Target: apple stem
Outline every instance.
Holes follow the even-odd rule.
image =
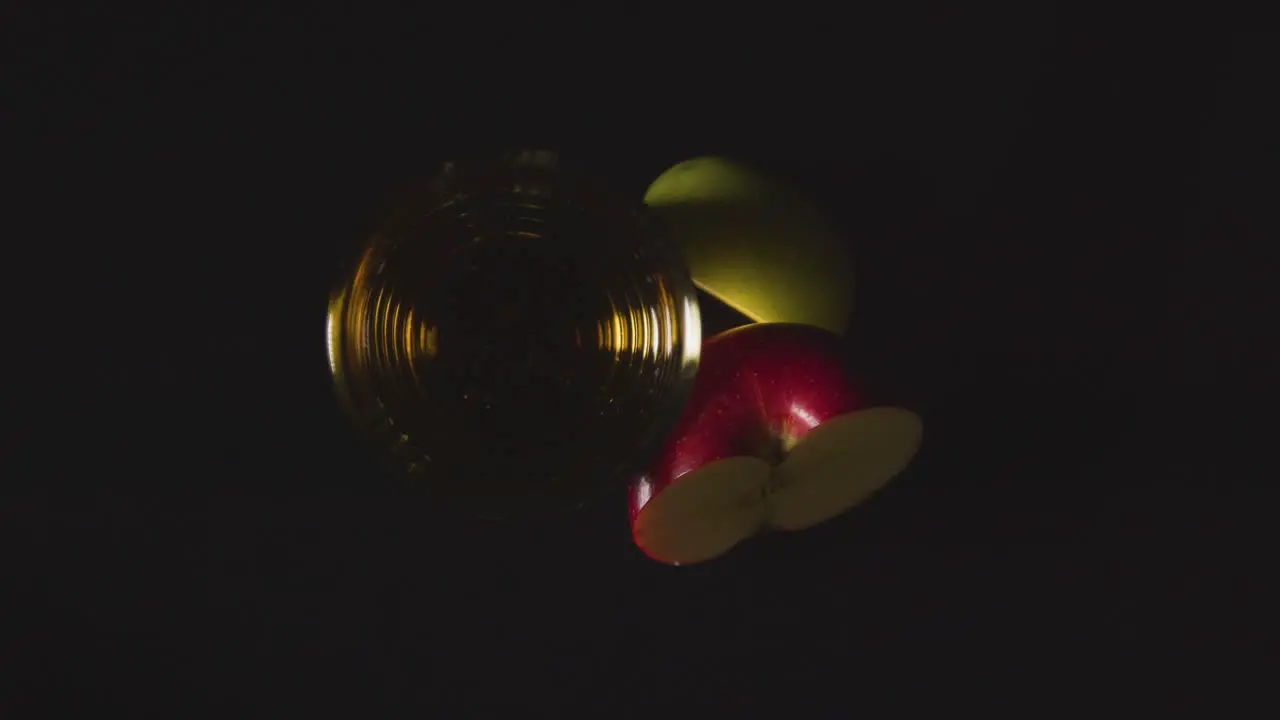
[[[788,445],[783,437],[772,435],[765,439],[755,454],[771,466],[775,466],[781,463],[786,457],[790,449]]]
[[[786,427],[770,433],[758,445],[755,455],[773,467],[784,461],[798,442],[796,434]]]

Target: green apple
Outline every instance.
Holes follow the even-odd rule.
[[[700,157],[684,161],[663,172],[648,188],[643,201],[668,223],[697,286],[754,321],[804,323],[842,334],[846,330],[852,306],[853,263],[847,243],[838,235],[813,204],[782,183],[744,165],[720,157]]]

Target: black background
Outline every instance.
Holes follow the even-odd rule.
[[[1267,95],[1277,40],[1238,18],[1097,15],[1068,4],[1025,3],[996,10],[856,9],[826,17],[648,16],[640,10],[597,18],[455,16],[432,6],[414,18],[328,9],[238,11],[188,8],[163,17],[110,9],[14,13],[3,26],[18,189],[11,197],[9,354],[30,364],[8,389],[19,414],[3,501],[5,717],[39,716],[48,710],[257,717],[296,711],[380,716],[541,712],[595,717],[704,712],[828,716],[882,707],[1040,710],[1129,699],[1148,712],[1203,698],[1216,706],[1244,699],[1258,673],[1262,506],[1244,499],[1261,472],[1240,453],[1266,422],[1259,390],[1225,383],[1267,358],[1258,343],[1262,281],[1276,266],[1255,241],[1274,236],[1274,108]],[[714,564],[675,570],[648,562],[629,543],[621,495],[565,522],[499,527],[443,517],[390,491],[337,411],[319,341],[327,293],[383,203],[452,152],[494,144],[554,147],[590,160],[614,183],[637,191],[670,164],[697,154],[731,153],[791,179],[821,201],[853,242],[860,273],[852,342],[926,414],[929,439],[916,465],[872,503],[813,531],[748,543]],[[1258,417],[1234,414],[1243,398]]]

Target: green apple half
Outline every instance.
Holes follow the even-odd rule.
[[[698,287],[755,322],[787,322],[814,325],[839,334],[846,330],[852,306],[853,264],[849,248],[812,203],[787,186],[748,167],[723,158],[701,157],[684,161],[663,172],[648,188],[643,201],[667,222]]]

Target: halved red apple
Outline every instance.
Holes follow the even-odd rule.
[[[844,367],[838,336],[814,326],[763,322],[734,329],[706,341],[691,399],[667,446],[649,472],[633,485],[631,499],[632,534],[638,547],[655,560],[678,565],[696,563],[721,555],[741,541],[766,529],[799,530],[815,526],[861,503],[905,468],[920,446],[923,426],[917,414],[899,407],[867,407],[862,387]]]

